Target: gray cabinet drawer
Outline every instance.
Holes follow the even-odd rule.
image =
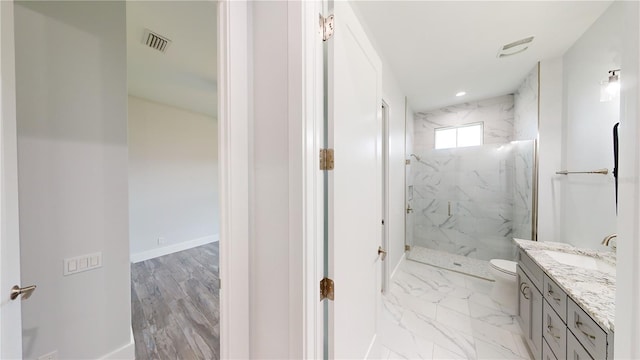
[[[598,359],[607,359],[607,337],[606,332],[595,323],[573,300],[569,299],[568,303],[567,326],[575,336],[576,338],[593,358]]]
[[[552,308],[546,300],[544,301],[543,318],[543,336],[549,346],[558,359],[566,359],[566,326],[564,323]]]
[[[566,324],[567,294],[552,280],[545,274],[544,277],[544,284],[542,293],[549,304],[556,312],[560,317]]]
[[[547,341],[543,341],[542,360],[558,360],[550,349],[549,345],[545,342]]]
[[[593,360],[593,359],[570,331],[567,331],[567,359],[574,360]]]
[[[518,253],[518,262],[532,281],[533,285],[535,285],[538,290],[542,289],[543,285],[544,273],[542,269],[521,249],[520,249]]]

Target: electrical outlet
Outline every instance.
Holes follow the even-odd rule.
[[[37,358],[39,359],[37,360],[58,360],[58,355],[57,350],[56,350],[41,356]]]
[[[166,239],[163,237],[158,237],[157,241],[158,245],[162,245],[166,243]]]

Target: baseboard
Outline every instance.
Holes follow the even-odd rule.
[[[99,358],[99,360],[135,360],[135,342],[133,334],[133,330],[131,328],[130,342],[119,348]]]
[[[136,253],[130,255],[130,260],[132,263],[136,263],[154,258],[189,249],[210,243],[219,241],[219,234],[212,235],[187,241],[162,247],[157,248],[145,251]]]
[[[398,262],[391,274],[390,279],[391,280],[393,279],[403,261],[406,259],[406,251],[401,257],[401,258]]]

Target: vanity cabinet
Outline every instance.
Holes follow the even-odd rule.
[[[543,341],[542,360],[559,360],[551,350],[548,344],[544,339]],[[573,360],[577,360],[579,359],[575,359]]]
[[[593,358],[578,341],[571,331],[567,331],[567,355],[568,355],[567,359],[576,360],[594,360]]]
[[[517,319],[523,332],[523,334],[536,360],[542,359],[542,322],[543,298],[541,293],[535,284],[525,272],[519,263],[516,274],[518,287],[517,315]]]
[[[604,330],[533,261],[524,251],[520,250],[518,257],[517,275],[518,293],[517,311],[516,316],[528,345],[536,360],[559,360],[563,359],[582,360],[596,359],[601,360],[613,359],[613,333]]]
[[[566,359],[566,326],[559,316],[551,307],[545,298],[543,305],[543,336],[552,351],[558,359]]]
[[[567,325],[569,329],[580,343],[594,359],[604,359],[609,358],[607,355],[607,333],[578,306],[574,301],[570,300],[568,304],[568,320]]]

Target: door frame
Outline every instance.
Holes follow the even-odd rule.
[[[219,100],[218,104],[219,141],[218,146],[220,173],[219,177],[220,203],[220,256],[219,267],[220,289],[220,358],[250,358],[250,339],[249,316],[250,312],[249,269],[249,234],[250,222],[249,181],[253,164],[249,155],[250,115],[250,102],[249,71],[250,67],[249,40],[249,7],[246,0],[237,1],[223,0],[218,2],[218,84]]]
[[[289,61],[289,106],[290,118],[296,118],[296,114],[300,114],[302,122],[291,121],[289,126],[290,142],[290,162],[294,164],[298,163],[303,174],[296,174],[296,168],[290,169],[290,183],[295,184],[300,178],[302,191],[296,195],[296,189],[290,189],[290,198],[301,205],[302,214],[291,213],[291,219],[302,222],[301,236],[302,240],[301,249],[296,248],[297,238],[292,231],[289,259],[291,264],[300,268],[302,272],[302,284],[296,284],[295,273],[290,274],[290,289],[295,290],[300,289],[302,311],[298,313],[291,313],[290,321],[300,321],[300,325],[291,324],[291,329],[302,327],[302,357],[308,359],[317,359],[328,358],[324,346],[324,307],[320,300],[319,285],[324,275],[324,180],[319,165],[319,149],[323,147],[324,129],[324,111],[323,42],[320,36],[318,26],[318,14],[323,13],[322,0],[288,1],[289,44],[300,44],[300,49],[290,45],[288,57]],[[291,291],[290,298],[291,304],[297,304],[299,295]],[[294,223],[291,230],[296,230]]]
[[[19,256],[20,252],[18,206],[17,158],[15,66],[14,6],[13,1],[0,1],[0,79],[2,79],[0,86],[0,197],[1,204],[0,209],[0,303],[0,358],[22,358],[22,332],[21,309],[20,301],[9,301],[9,290],[14,285],[20,285],[20,263]]]
[[[382,192],[382,204],[381,213],[383,222],[382,227],[382,237],[381,246],[387,253],[385,260],[381,261],[382,268],[381,275],[381,289],[383,294],[387,293],[390,282],[390,270],[388,254],[389,250],[389,209],[389,143],[390,145],[389,120],[390,108],[383,96],[382,101],[381,119],[382,127],[381,145],[382,176],[381,182]]]
[[[320,301],[318,287],[323,275],[323,241],[324,237],[323,208],[323,180],[319,165],[318,151],[322,146],[324,123],[322,42],[318,30],[318,14],[322,12],[322,1],[288,1],[288,87],[289,119],[288,131],[289,155],[289,252],[280,259],[289,263],[289,279],[280,279],[289,283],[289,294],[281,294],[283,302],[289,300],[289,355],[295,358],[319,359],[324,357],[323,336],[323,305]],[[251,317],[251,308],[259,305],[261,300],[251,293],[251,244],[253,224],[252,195],[251,191],[255,165],[252,150],[253,97],[252,78],[253,65],[251,7],[249,0],[221,0],[218,4],[219,21],[218,34],[219,135],[220,177],[220,264],[221,358],[252,358],[251,322],[260,320]]]

